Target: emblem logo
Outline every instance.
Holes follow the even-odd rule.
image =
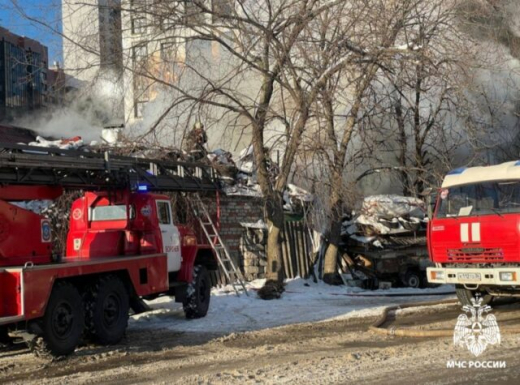
[[[73,214],[72,215],[74,220],[79,220],[82,216],[82,210],[78,208],[77,208],[73,210]]]
[[[483,353],[489,345],[501,344],[501,334],[497,323],[496,318],[493,314],[487,314],[484,318],[483,313],[488,313],[492,310],[490,306],[486,305],[482,305],[482,297],[471,298],[472,305],[465,305],[462,309],[466,314],[459,315],[454,331],[453,341],[455,346],[466,347],[473,355],[477,357]]]
[[[46,219],[42,219],[41,222],[41,241],[45,243],[47,243],[51,242],[52,238],[52,234],[50,221]]]
[[[141,211],[141,214],[146,217],[150,216],[152,211],[150,206],[148,205],[144,206],[143,206],[140,211]]]

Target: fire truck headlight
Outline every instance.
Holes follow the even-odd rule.
[[[438,280],[444,280],[445,276],[444,271],[431,271],[430,274],[430,276],[433,281]]]
[[[187,235],[188,236],[184,236],[182,240],[182,245],[185,246],[193,246],[197,245],[197,239],[195,236]]]
[[[516,273],[514,272],[500,272],[500,280],[503,281],[516,281]]]

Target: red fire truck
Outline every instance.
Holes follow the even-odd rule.
[[[137,313],[146,310],[143,300],[163,295],[173,295],[178,303],[182,301],[187,318],[203,317],[207,314],[210,297],[210,283],[207,270],[216,270],[223,259],[218,255],[217,235],[204,228],[206,242],[191,226],[174,224],[170,197],[152,191],[205,192],[218,193],[212,169],[203,164],[160,161],[83,152],[0,144],[0,331],[4,339],[21,330],[34,337],[30,343],[38,350],[60,356],[72,353],[84,337],[101,344],[118,343],[125,333],[131,308]],[[54,200],[70,189],[83,191],[83,195],[72,204],[65,254],[57,259],[53,254],[51,223],[47,218],[26,208],[22,203],[34,200]]]
[[[438,284],[455,284],[458,298],[464,304],[470,304],[477,293],[487,304],[493,297],[504,296],[520,296],[520,160],[493,166],[465,168],[459,168],[448,173],[439,192],[433,216],[428,226],[428,245],[430,257],[436,266],[427,269],[428,282]]]

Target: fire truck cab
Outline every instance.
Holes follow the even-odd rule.
[[[493,166],[455,169],[447,174],[440,189],[432,218],[428,226],[428,248],[431,259],[436,265],[427,269],[428,282],[436,284],[454,284],[460,303],[471,304],[471,300],[478,294],[487,303],[497,296],[520,296],[520,160]]]

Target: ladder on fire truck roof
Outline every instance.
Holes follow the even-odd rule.
[[[61,186],[67,189],[82,189],[87,190],[110,189],[129,189],[133,191],[171,191],[194,192],[215,191],[219,189],[215,171],[210,165],[199,163],[164,160],[112,155],[108,152],[93,152],[0,143],[0,184],[39,185]]]
[[[197,193],[192,195],[192,208],[195,215],[198,220],[206,238],[214,251],[220,266],[222,269],[227,279],[230,283],[238,296],[240,296],[240,290],[243,290],[248,297],[249,295],[244,282],[244,278],[241,272],[236,266],[228,250],[223,242],[206,206],[198,194]]]

